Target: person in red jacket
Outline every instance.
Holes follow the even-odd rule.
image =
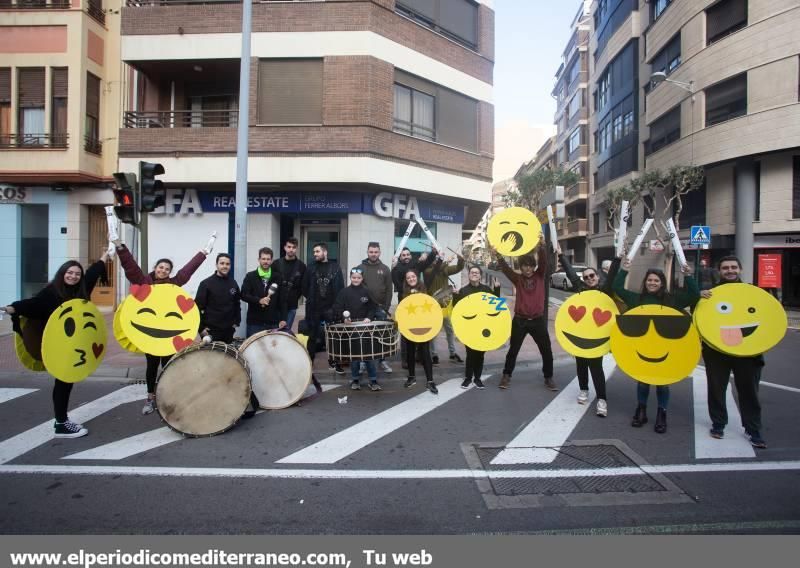
[[[497,258],[499,267],[514,285],[516,290],[515,312],[513,320],[509,349],[507,353],[499,388],[508,390],[518,354],[526,335],[530,334],[539,349],[542,359],[542,369],[545,387],[552,391],[559,390],[553,380],[553,357],[545,310],[547,262],[544,238],[541,234],[537,250],[537,261],[528,255],[520,257],[520,274],[512,269],[501,256]],[[497,255],[496,250],[492,249],[492,254]]]
[[[173,264],[170,259],[162,258],[157,261],[152,272],[145,274],[132,255],[128,248],[118,240],[114,241],[118,256],[126,277],[131,284],[149,284],[153,285],[164,284],[173,284],[181,286],[187,283],[206,258],[210,251],[206,249],[201,250],[181,269],[172,277]],[[161,357],[157,355],[145,354],[147,362],[146,378],[147,390],[147,399],[142,410],[143,415],[151,414],[156,409],[155,390],[156,379],[159,368],[164,366],[172,356]]]

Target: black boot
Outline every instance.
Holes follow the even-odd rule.
[[[661,434],[665,433],[667,430],[667,426],[666,411],[663,407],[658,407],[657,412],[656,422],[654,428],[655,432]]]
[[[648,419],[646,413],[646,405],[638,405],[631,423],[631,426],[639,428],[648,422]]]

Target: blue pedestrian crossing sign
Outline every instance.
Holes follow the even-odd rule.
[[[691,226],[690,235],[690,241],[691,245],[711,245],[711,232],[709,226]]]

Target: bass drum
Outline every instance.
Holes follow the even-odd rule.
[[[233,427],[239,420],[249,404],[251,391],[250,376],[246,360],[232,347],[220,341],[209,344],[200,344],[189,347],[174,355],[163,369],[156,386],[157,409],[162,418],[172,430],[190,437],[203,437],[217,435]]]
[[[291,406],[300,400],[311,382],[312,364],[306,348],[292,335],[284,332],[266,331],[254,335],[244,341],[240,349],[249,366],[251,373],[253,391],[258,399],[260,407],[264,409],[282,409]]]

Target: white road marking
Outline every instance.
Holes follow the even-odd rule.
[[[279,460],[275,463],[303,463],[332,464],[344,458],[428,413],[467,391],[460,388],[461,378],[449,380],[437,386],[439,394],[435,396],[426,390],[418,395],[385,411],[371,417]],[[415,389],[425,388],[425,380],[420,378]]]
[[[14,399],[36,391],[39,389],[19,388],[0,388],[0,403],[7,402]]]
[[[721,439],[712,438],[709,433],[712,424],[708,412],[707,378],[704,366],[699,366],[694,369],[692,381],[694,413],[694,435],[695,459],[746,458],[755,458],[755,452],[749,441],[743,436],[737,434],[740,430],[741,417],[732,393],[734,387],[730,384],[726,394],[726,400],[729,422],[725,437]]]
[[[145,395],[141,385],[131,385],[122,388],[72,410],[69,417],[73,422],[84,423],[118,406],[143,399]],[[54,438],[53,420],[46,422],[6,440],[0,442],[0,464],[4,464]]]
[[[585,414],[591,407],[594,412],[593,403],[595,393],[590,389],[590,400],[584,405],[577,404],[577,397],[580,390],[576,376],[544,410],[537,415],[492,461],[491,465],[506,465],[532,463],[551,463],[558,455],[558,450],[566,441]],[[602,359],[607,382],[612,378],[616,364],[610,353]]]
[[[760,385],[763,385],[779,389],[797,393],[800,393],[800,389],[796,388],[764,381],[760,381]]]
[[[529,469],[494,471],[463,469],[421,470],[375,470],[307,469],[216,468],[146,467],[41,465],[0,465],[0,474],[15,475],[39,474],[48,475],[123,475],[157,477],[312,479],[367,479],[382,480],[405,479],[530,479],[582,477],[601,477],[652,474],[693,473],[721,473],[726,472],[739,473],[789,471],[800,471],[800,460],[782,461],[706,463],[700,464],[677,464],[635,467],[580,469],[549,469],[533,470]]]

